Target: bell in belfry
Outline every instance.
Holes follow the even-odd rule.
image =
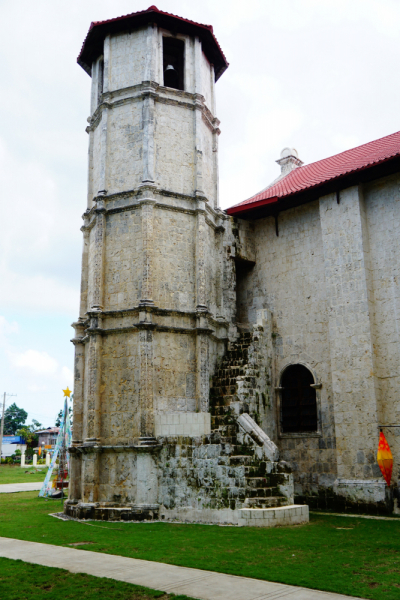
[[[178,72],[172,64],[168,64],[168,65],[165,70],[164,75],[164,83],[165,87],[168,87],[177,89],[179,86],[179,76]]]

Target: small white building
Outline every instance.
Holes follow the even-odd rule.
[[[21,436],[13,435],[4,435],[3,438],[1,450],[1,457],[3,458],[11,456],[18,450],[20,450],[22,454],[26,449],[26,445],[24,444],[24,440]]]

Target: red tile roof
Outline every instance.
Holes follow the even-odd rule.
[[[280,199],[295,195],[306,190],[310,190],[330,181],[341,178],[352,173],[364,170],[387,161],[400,155],[400,132],[379,139],[316,162],[296,168],[275,184],[252,197],[226,210],[228,214],[233,215],[276,202]]]
[[[77,60],[78,64],[90,75],[92,62],[102,54],[103,43],[105,36],[109,33],[113,33],[147,25],[150,22],[155,22],[166,29],[199,36],[202,42],[203,50],[210,62],[214,65],[216,81],[229,66],[225,56],[213,32],[213,26],[198,23],[170,13],[161,11],[153,5],[145,10],[102,21],[92,22]]]

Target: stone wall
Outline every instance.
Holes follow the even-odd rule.
[[[143,126],[143,112],[139,102],[135,103],[123,104],[110,112],[109,121],[107,125],[107,191],[112,194],[127,190],[135,189],[142,180]],[[95,164],[100,164],[102,148],[95,148],[93,158]],[[101,189],[98,182],[94,187],[95,192]]]
[[[278,431],[269,433],[280,447],[282,458],[289,461],[294,470],[296,495],[317,506],[335,505],[352,509],[362,506],[384,511],[390,507],[390,493],[385,492],[376,458],[380,424],[398,424],[400,416],[397,394],[399,380],[398,365],[400,344],[397,323],[399,289],[397,284],[399,244],[397,233],[400,223],[396,209],[400,199],[398,176],[392,176],[361,186],[356,186],[324,197],[278,215],[277,224],[273,216],[252,222],[232,221],[236,231],[236,256],[248,246],[249,232],[254,231],[255,265],[238,261],[238,319],[249,327],[257,323],[261,308],[272,312],[272,363],[273,383],[272,404]],[[300,363],[309,368],[317,385],[318,431],[314,434],[279,434],[279,384],[282,371],[291,363]],[[384,429],[395,457],[400,453],[398,429]],[[399,463],[394,463],[393,486],[397,485]]]
[[[104,310],[114,310],[123,307],[132,307],[138,305],[141,297],[140,279],[138,275],[142,268],[142,240],[141,221],[139,212],[135,210],[118,213],[107,218],[106,233],[108,242],[105,248],[105,266],[104,281],[105,285],[104,302]]]
[[[140,83],[145,79],[145,65],[147,28],[143,28],[126,33],[122,33],[111,36],[110,45],[109,91],[112,91],[130,87]]]
[[[263,419],[263,427],[279,446],[282,458],[290,463],[293,469],[296,494],[300,496],[326,488],[332,488],[336,475],[335,437],[329,350],[324,264],[319,213],[319,201],[280,213],[278,220],[279,236],[276,235],[275,219],[271,217],[243,225],[238,221],[238,246],[242,254],[249,245],[249,238],[253,237],[255,265],[244,270],[240,282],[239,301],[242,318],[251,325],[257,323],[263,309],[271,322],[268,343],[272,346],[269,357],[271,373],[270,394],[265,393],[269,416]],[[315,434],[279,434],[279,392],[274,389],[279,388],[281,372],[291,363],[302,363],[312,371],[317,382],[323,382],[322,390],[317,390],[319,414],[319,431]],[[268,367],[268,352],[265,348],[264,369]]]
[[[378,411],[373,346],[373,325],[370,318],[373,310],[373,291],[369,268],[370,253],[365,214],[365,206],[360,187],[354,187],[340,192],[340,205],[333,194],[320,199],[320,210],[322,229],[328,311],[327,315],[329,326],[329,346],[331,357],[334,413],[335,417],[338,475],[342,478],[366,479],[379,476],[376,461],[376,453],[378,442]]]
[[[400,404],[399,400],[400,376],[400,276],[399,268],[400,244],[399,230],[400,226],[400,179],[398,174],[387,178],[381,179],[364,186],[363,190],[370,251],[369,274],[373,290],[374,305],[373,310],[373,321],[374,339],[373,343],[377,384],[376,385],[379,398],[378,409],[380,424],[400,424]],[[395,482],[399,482],[400,468],[400,428],[388,428],[383,430],[391,448],[394,459],[393,476]]]
[[[194,170],[195,158],[194,154],[195,148],[193,141],[193,113],[184,106],[169,104],[158,104],[155,116],[155,156],[156,162],[155,181],[162,189],[171,190],[183,194],[192,194],[195,185]]]
[[[184,212],[169,211],[161,209],[155,211],[154,228],[154,271],[153,277],[154,301],[157,307],[182,311],[193,311],[195,307],[195,273],[194,266],[195,244],[195,221],[192,215]]]

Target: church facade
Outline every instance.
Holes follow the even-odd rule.
[[[91,114],[88,120],[89,148],[88,200],[84,217],[80,314],[75,327],[74,422],[69,497],[64,510],[72,516],[108,519],[156,518],[266,525],[307,521],[309,504],[389,511],[397,494],[397,464],[392,489],[387,488],[375,460],[380,427],[400,421],[398,320],[399,134],[305,167],[293,149],[285,149],[280,157],[281,177],[260,194],[224,212],[218,206],[218,150],[219,122],[215,113],[215,84],[228,65],[211,27],[165,13],[152,6],[145,11],[92,24],[77,61],[92,78]],[[395,457],[399,455],[396,429],[384,429]]]

